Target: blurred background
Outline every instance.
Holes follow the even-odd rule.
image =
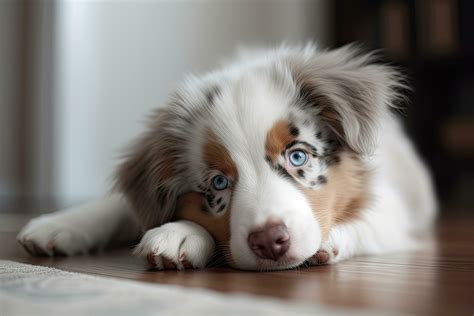
[[[144,117],[152,109],[165,102],[169,94],[187,72],[198,73],[209,69],[240,46],[275,45],[282,42],[301,43],[312,39],[321,47],[337,47],[356,40],[368,49],[380,49],[386,61],[402,67],[414,89],[409,96],[411,101],[402,113],[409,133],[414,139],[423,157],[433,171],[444,213],[470,212],[474,205],[474,24],[474,2],[469,0],[386,0],[382,1],[318,0],[273,0],[221,1],[217,0],[175,1],[82,1],[0,0],[0,212],[23,209],[42,211],[75,203],[103,195],[110,186],[110,177],[121,149],[142,130]]]

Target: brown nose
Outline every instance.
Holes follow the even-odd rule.
[[[261,258],[274,260],[275,261],[285,254],[289,248],[290,238],[286,225],[282,224],[273,224],[271,225],[265,225],[263,230],[256,231],[249,234],[248,238],[248,242],[249,246],[256,255]]]

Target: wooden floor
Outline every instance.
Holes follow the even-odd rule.
[[[418,251],[370,257],[361,257],[331,266],[322,266],[289,271],[260,273],[254,272],[243,272],[225,268],[214,268],[198,271],[149,271],[144,263],[130,255],[129,249],[115,250],[101,254],[68,258],[33,258],[26,254],[15,242],[15,233],[30,217],[29,215],[0,214],[0,259],[7,259],[34,264],[55,267],[66,270],[106,276],[131,279],[146,282],[183,285],[189,287],[203,287],[225,292],[243,292],[292,300],[319,302],[335,306],[371,308],[381,312],[451,315],[474,315],[474,217],[440,219],[432,239]]]

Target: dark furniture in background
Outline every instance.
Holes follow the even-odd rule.
[[[420,152],[432,170],[439,197],[444,205],[443,209],[462,209],[466,211],[474,209],[474,32],[474,1],[468,0],[389,0],[369,1],[337,0],[333,2],[335,41],[335,45],[339,46],[353,42],[358,42],[368,49],[382,49],[382,54],[387,60],[400,67],[408,77],[409,83],[414,89],[409,95],[410,101],[403,112],[408,132],[413,138]]]

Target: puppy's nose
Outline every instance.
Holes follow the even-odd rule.
[[[267,224],[261,230],[250,233],[248,237],[248,244],[251,249],[258,257],[266,259],[270,259],[276,261],[287,252],[290,242],[290,237],[286,225],[282,224]]]

